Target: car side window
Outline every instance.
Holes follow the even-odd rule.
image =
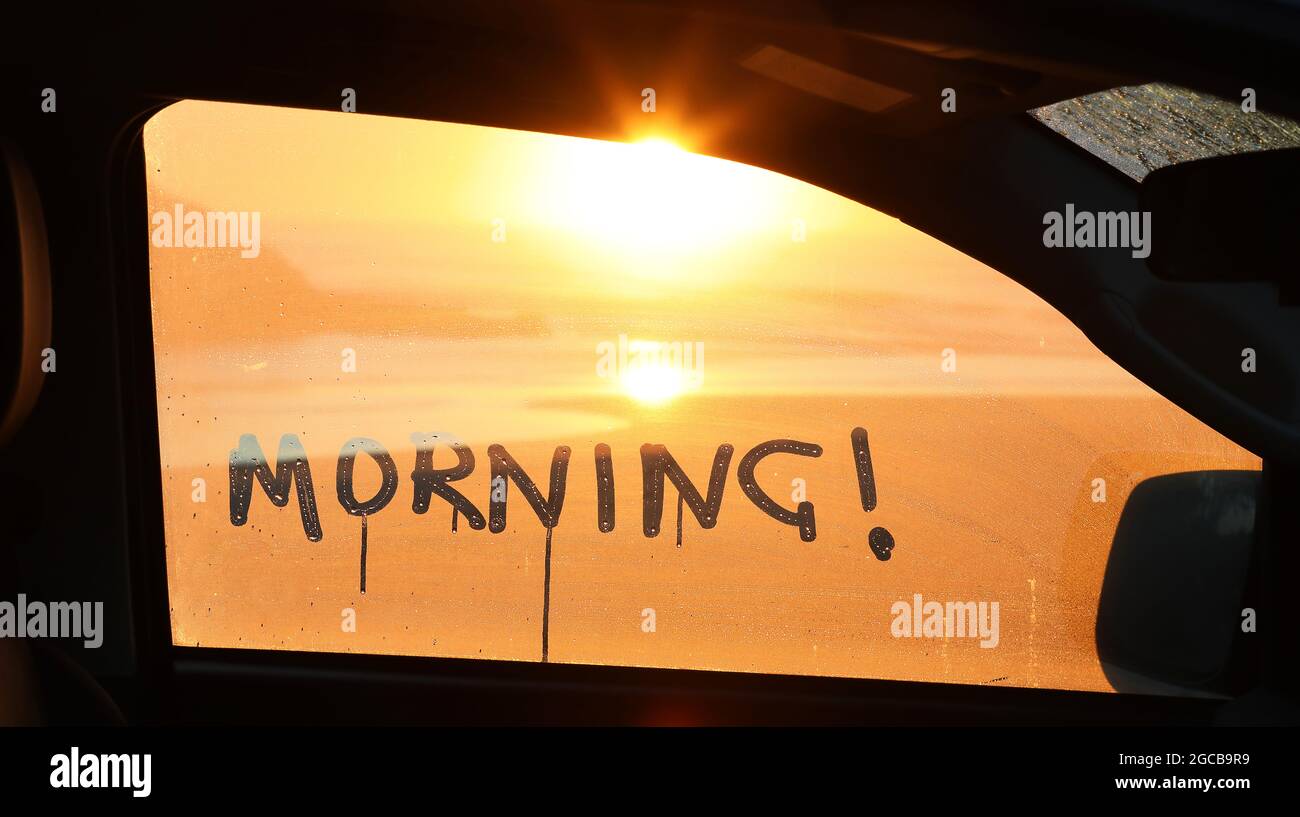
[[[187,100],[161,111],[145,127],[153,327],[171,630],[176,645],[563,662],[1111,691],[1093,636],[1106,562],[1127,497],[1146,479],[1196,469],[1259,471],[1259,460],[1148,388],[1095,348],[1072,322],[1016,282],[886,215],[803,182],[656,141],[620,144],[464,125]]]

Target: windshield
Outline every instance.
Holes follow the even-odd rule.
[[[1255,91],[1244,88],[1242,101],[1234,102],[1174,85],[1155,83],[1138,86],[1121,87],[1068,100],[1028,111],[1040,122],[1139,182],[1151,171],[1172,164],[1224,155],[1300,146],[1300,125],[1289,119],[1255,110]]]

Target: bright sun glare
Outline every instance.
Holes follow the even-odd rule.
[[[703,343],[671,343],[642,339],[632,339],[626,346],[626,355],[621,344],[618,362],[618,386],[624,395],[646,406],[662,406],[688,391],[697,389],[702,385]]]
[[[549,216],[562,226],[608,245],[649,258],[673,257],[734,242],[746,234],[769,228],[770,186],[764,171],[711,157],[695,155],[666,140],[654,139],[630,144],[573,139],[562,161],[557,162],[546,194],[553,209]]]
[[[685,392],[687,388],[687,379],[683,371],[667,362],[658,362],[634,367],[623,373],[620,379],[621,386],[625,394],[640,403],[651,406],[659,406],[667,403]]]

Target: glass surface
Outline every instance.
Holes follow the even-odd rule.
[[[144,130],[151,232],[151,288],[172,636],[177,645],[510,659],[646,666],[1108,690],[1093,644],[1098,594],[1115,526],[1130,490],[1147,477],[1193,469],[1258,469],[1261,462],[1126,374],[1057,311],[1010,279],[897,221],[835,194],[765,171],[690,154],[666,142],[626,145],[463,125],[204,102],[181,102],[156,115]],[[458,461],[452,442],[472,453],[474,469],[458,481],[445,478]],[[675,483],[689,481],[700,497],[680,508]],[[710,473],[721,460],[721,497],[710,504]],[[453,512],[449,488],[471,503]]]
[[[1170,84],[1156,83],[1116,88],[1030,110],[1030,114],[1045,125],[1139,182],[1151,171],[1172,164],[1224,155],[1300,146],[1300,125],[1289,119],[1256,110],[1254,96],[1234,102]]]

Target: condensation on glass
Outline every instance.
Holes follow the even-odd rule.
[[[1300,146],[1300,124],[1284,117],[1256,110],[1243,111],[1244,99],[1235,102],[1174,85],[1155,83],[1138,86],[1120,87],[1048,105],[1028,112],[1037,120],[1135,180],[1141,181],[1150,171],[1169,165],[1217,156]]]
[[[1260,462],[1125,373],[1048,304],[1007,278],[891,218],[812,186],[757,169],[693,155],[665,142],[623,145],[471,126],[187,101],[160,112],[145,128],[151,251],[150,271],[171,630],[176,645],[564,662],[1110,690],[1093,643],[1098,596],[1115,527],[1131,490],[1152,476],[1199,469],[1258,470]]]

